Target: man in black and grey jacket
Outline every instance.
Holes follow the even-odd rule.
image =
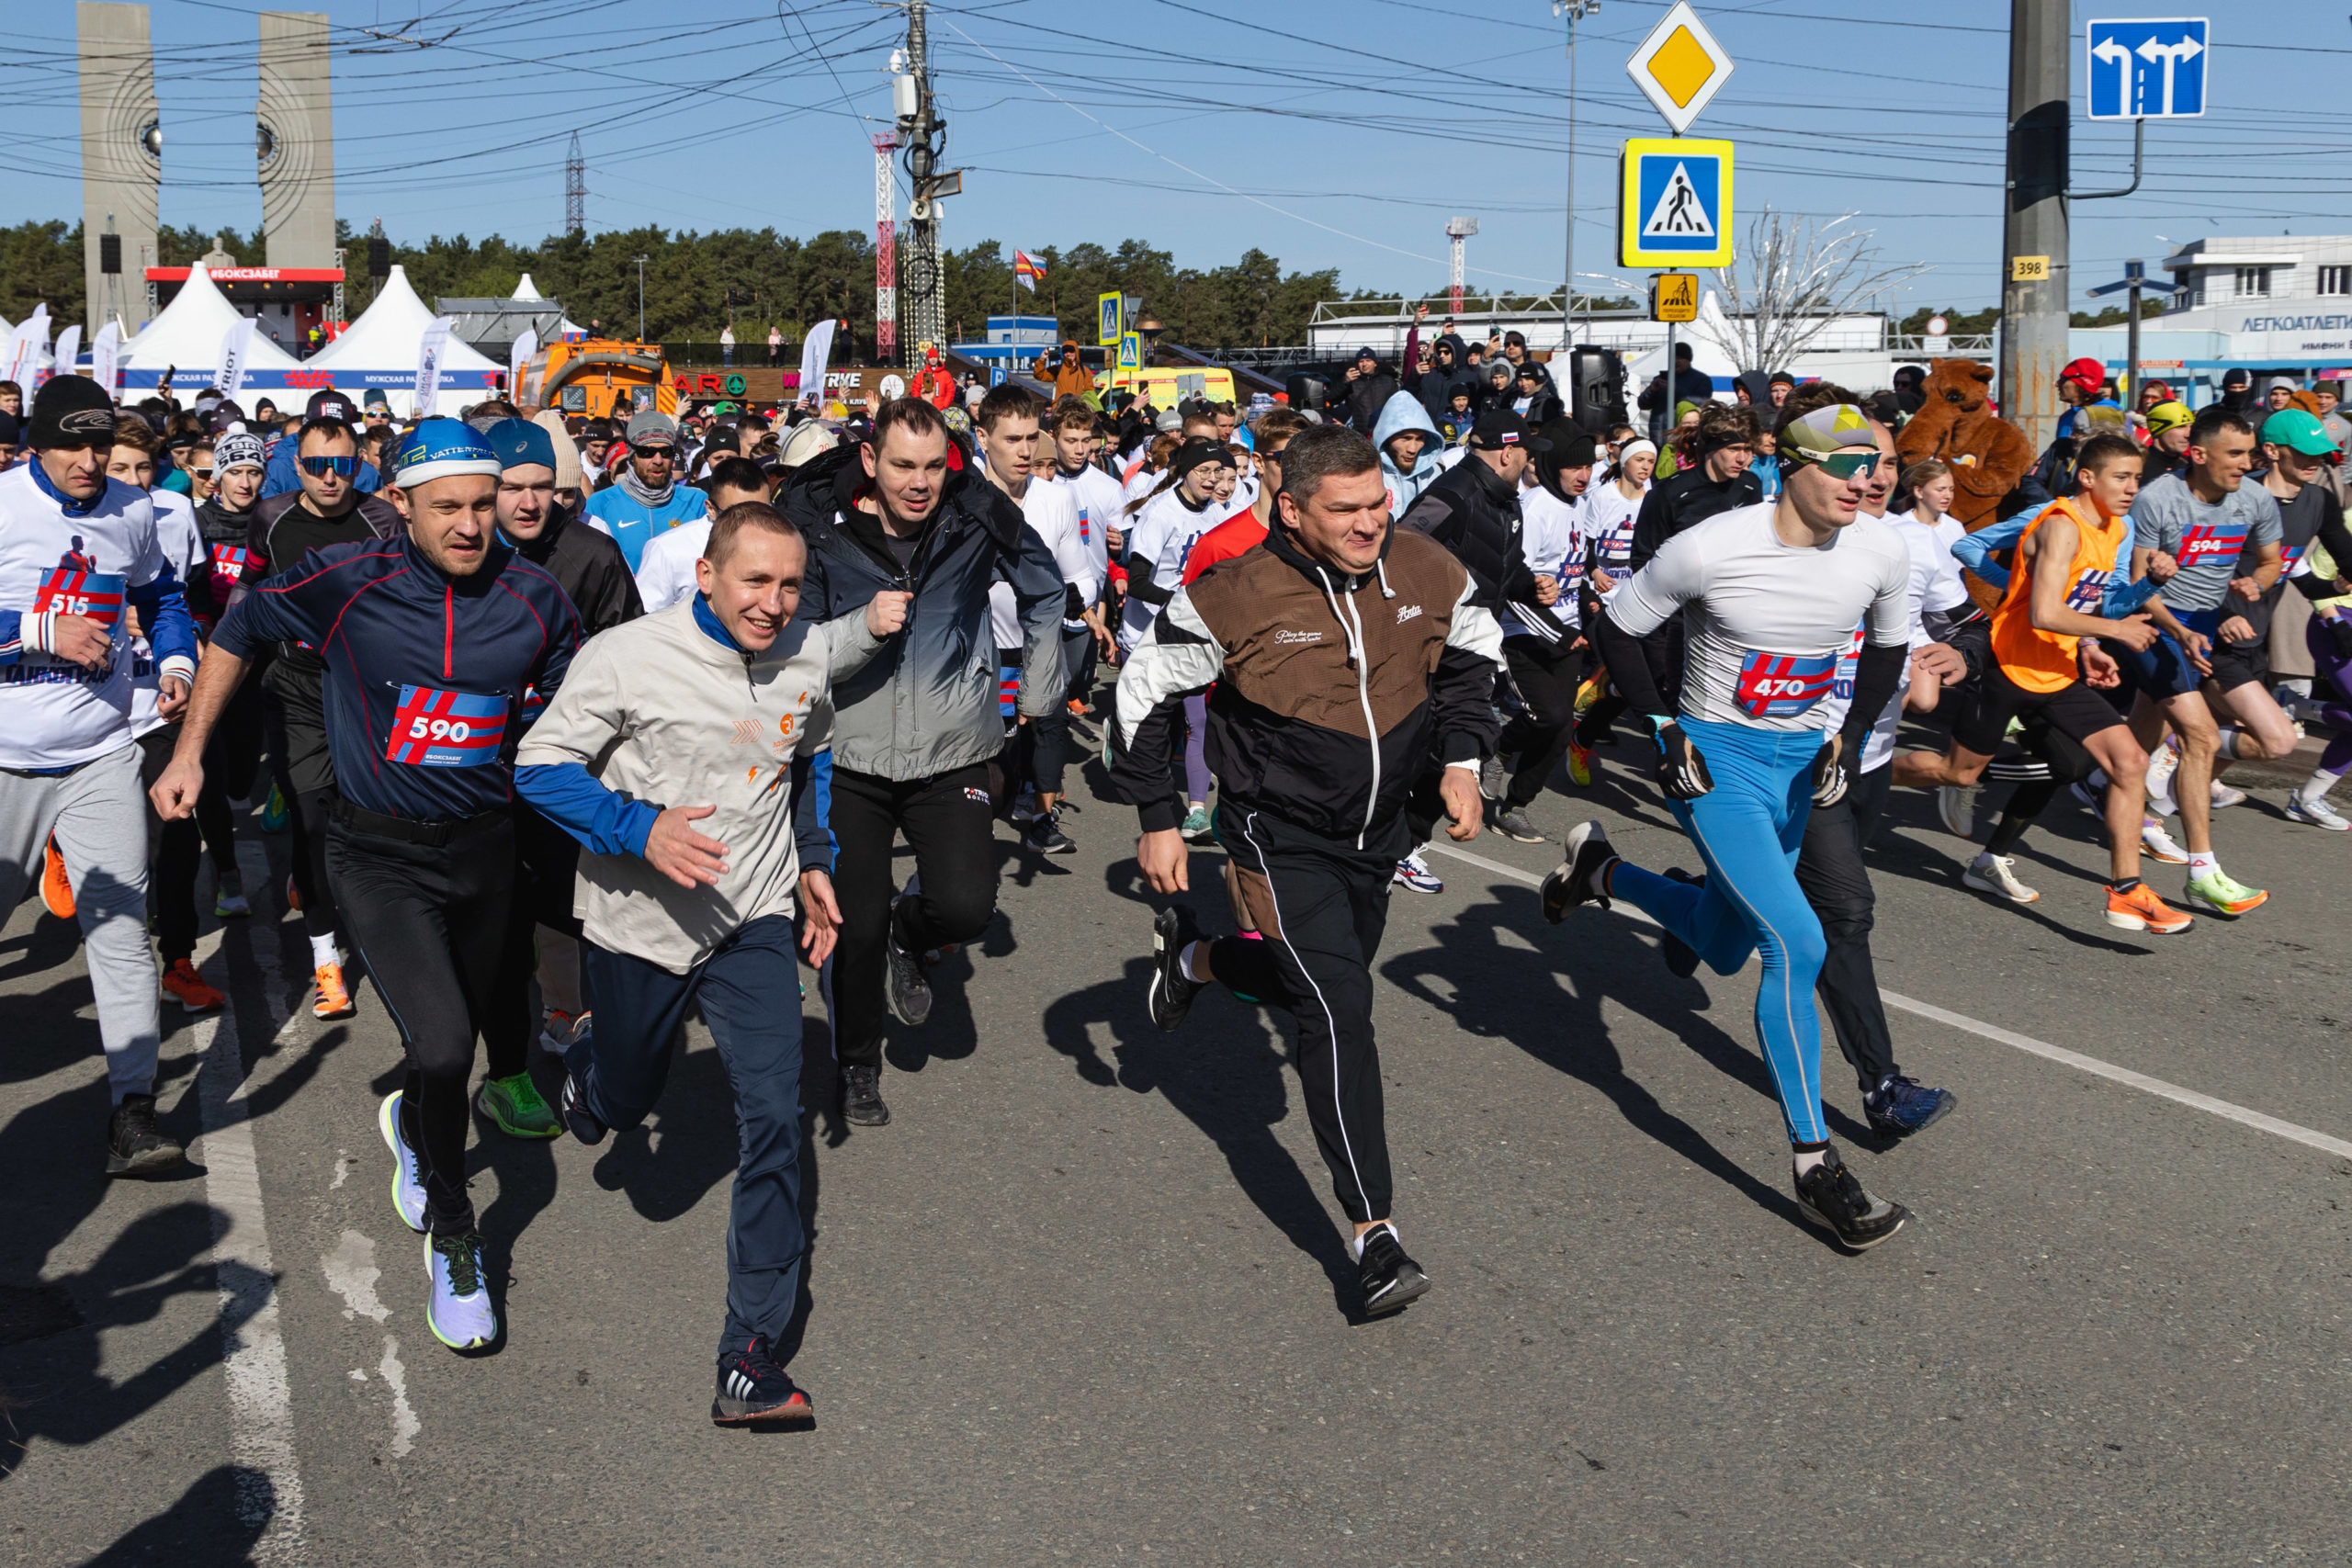
[[[797,469],[777,500],[809,542],[802,615],[813,623],[860,613],[880,590],[912,592],[906,634],[836,687],[831,816],[842,925],[831,999],[846,1120],[878,1126],[889,1119],[877,1087],[885,1009],[913,1027],[928,1019],[932,997],[919,961],[925,950],[977,939],[993,916],[997,877],[988,764],[1005,746],[989,599],[994,583],[1008,582],[1016,603],[1023,664],[1018,708],[1024,720],[1052,713],[1063,701],[1060,624],[1065,591],[1055,558],[1012,502],[983,479],[931,404],[907,398],[882,406],[868,443],[835,448]],[[899,897],[891,868],[891,844],[901,831],[916,852],[918,882]]]

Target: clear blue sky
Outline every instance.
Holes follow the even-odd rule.
[[[1026,247],[1141,238],[1204,267],[1258,245],[1294,267],[1338,266],[1345,286],[1386,291],[1442,287],[1447,216],[1476,216],[1470,287],[1555,286],[1561,273],[1569,96],[1563,29],[1544,0],[1301,0],[1239,6],[1207,0],[959,0],[932,7],[934,83],[949,120],[948,165],[971,170],[944,222],[949,245],[989,238]],[[411,241],[456,232],[533,241],[561,228],[564,142],[579,128],[587,159],[590,228],[772,226],[795,234],[873,222],[871,131],[888,116],[887,61],[904,13],[866,0],[333,0],[339,215]],[[1997,0],[1839,9],[1818,0],[1729,0],[1699,7],[1739,68],[1692,131],[1740,144],[1740,209],[1859,215],[1888,260],[1932,264],[1896,303],[1981,307],[1996,299],[2008,6]],[[2154,126],[2143,194],[2076,207],[2073,276],[2085,288],[2198,234],[2343,231],[2352,197],[2325,115],[2352,58],[2352,24],[2341,1],[2266,0],[2214,12],[2213,105],[2206,118]],[[252,173],[254,8],[210,0],[154,0],[152,11],[165,142],[164,221],[256,225],[261,209]],[[69,0],[20,0],[0,78],[17,112],[0,206],[6,221],[80,213]],[[1610,0],[1584,27],[1577,126],[1577,272],[1613,275],[1613,163],[1622,138],[1666,133],[1623,69],[1664,0]],[[2129,130],[2080,118],[2081,20],[2123,7],[2075,6],[2075,185],[2119,186],[2129,161]]]

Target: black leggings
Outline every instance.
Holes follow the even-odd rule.
[[[1565,636],[1561,644],[1543,645],[1531,636],[1505,638],[1503,649],[1510,678],[1526,707],[1503,730],[1498,755],[1516,754],[1519,759],[1505,793],[1506,806],[1523,808],[1540,795],[1575,732],[1574,701],[1579,682],[1580,654],[1566,646],[1573,638]]]
[[[1838,1044],[1866,1095],[1898,1069],[1894,1057],[1890,1031],[1876,980],[1870,940],[1874,925],[1874,893],[1862,855],[1888,797],[1893,770],[1890,764],[1860,775],[1836,805],[1811,808],[1793,874],[1824,933],[1825,957],[1815,988],[1831,1019]]]
[[[500,972],[481,1029],[489,1077],[507,1077],[525,1071],[537,1022],[529,1005],[529,980],[537,968],[537,930],[540,925],[578,940],[582,923],[571,913],[579,851],[578,842],[524,802],[513,807],[517,858]]]
[[[430,847],[367,832],[335,820],[325,823],[326,865],[343,894],[347,933],[405,1043],[410,1064],[403,1092],[405,1134],[421,1160],[426,1192],[429,1228],[438,1236],[472,1231],[475,1217],[466,1188],[465,1150],[469,1128],[468,1096],[476,1034],[494,1005],[514,882],[514,840],[512,825],[503,817],[447,846]]]
[[[2081,743],[2052,725],[2030,722],[2021,739],[2029,749],[2046,761],[2051,775],[2047,780],[2026,780],[2018,784],[2007,803],[2001,819],[1986,843],[1987,852],[1996,855],[2009,855],[2030,825],[2063,787],[2086,780],[2098,764]]]
[[[196,886],[202,853],[209,846],[214,857],[217,881],[233,886],[238,880],[233,817],[219,779],[209,769],[192,818],[162,822],[150,809],[151,907],[154,913],[157,944],[164,967],[193,954],[199,919],[196,902]],[[175,722],[141,737],[142,784],[151,788],[169,763],[181,730]]]
[[[837,849],[833,883],[843,920],[832,976],[836,1059],[842,1066],[879,1064],[886,1017],[887,941],[895,940],[910,953],[976,939],[993,919],[998,879],[988,763],[918,780],[896,781],[835,767],[832,779],[830,826]],[[915,852],[920,895],[891,908],[898,887],[891,846],[901,830]]]

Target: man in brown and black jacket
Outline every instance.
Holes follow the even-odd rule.
[[[1402,1250],[1394,1224],[1369,969],[1383,931],[1393,866],[1410,847],[1406,807],[1433,755],[1444,763],[1423,813],[1451,817],[1450,836],[1467,840],[1481,830],[1478,768],[1497,739],[1488,700],[1501,656],[1500,631],[1460,562],[1424,536],[1393,528],[1375,450],[1361,434],[1323,425],[1299,433],[1284,451],[1276,524],[1264,544],[1216,566],[1173,595],[1128,658],[1120,679],[1110,759],[1113,784],[1141,816],[1140,868],[1156,893],[1188,890],[1187,856],[1169,782],[1171,723],[1186,695],[1216,684],[1208,707],[1208,761],[1218,780],[1216,831],[1227,848],[1251,935],[1205,942],[1182,905],[1158,915],[1148,1009],[1160,1028],[1173,1031],[1205,982],[1289,1009],[1298,1023],[1300,1066],[1310,1121],[1349,1220],[1368,1315],[1396,1311],[1428,1290],[1428,1278]]]

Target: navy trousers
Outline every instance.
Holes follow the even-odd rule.
[[[582,979],[594,1021],[592,1033],[567,1055],[567,1066],[592,1114],[615,1130],[638,1125],[651,1110],[665,1083],[675,1037],[689,1005],[697,1001],[729,1077],[739,1122],[739,1165],[732,1193],[728,1247],[728,1306],[718,1353],[723,1358],[761,1337],[773,1355],[794,1314],[807,1246],[800,1204],[802,1024],[792,922],[771,915],[744,925],[685,976],[584,940],[581,943]]]

